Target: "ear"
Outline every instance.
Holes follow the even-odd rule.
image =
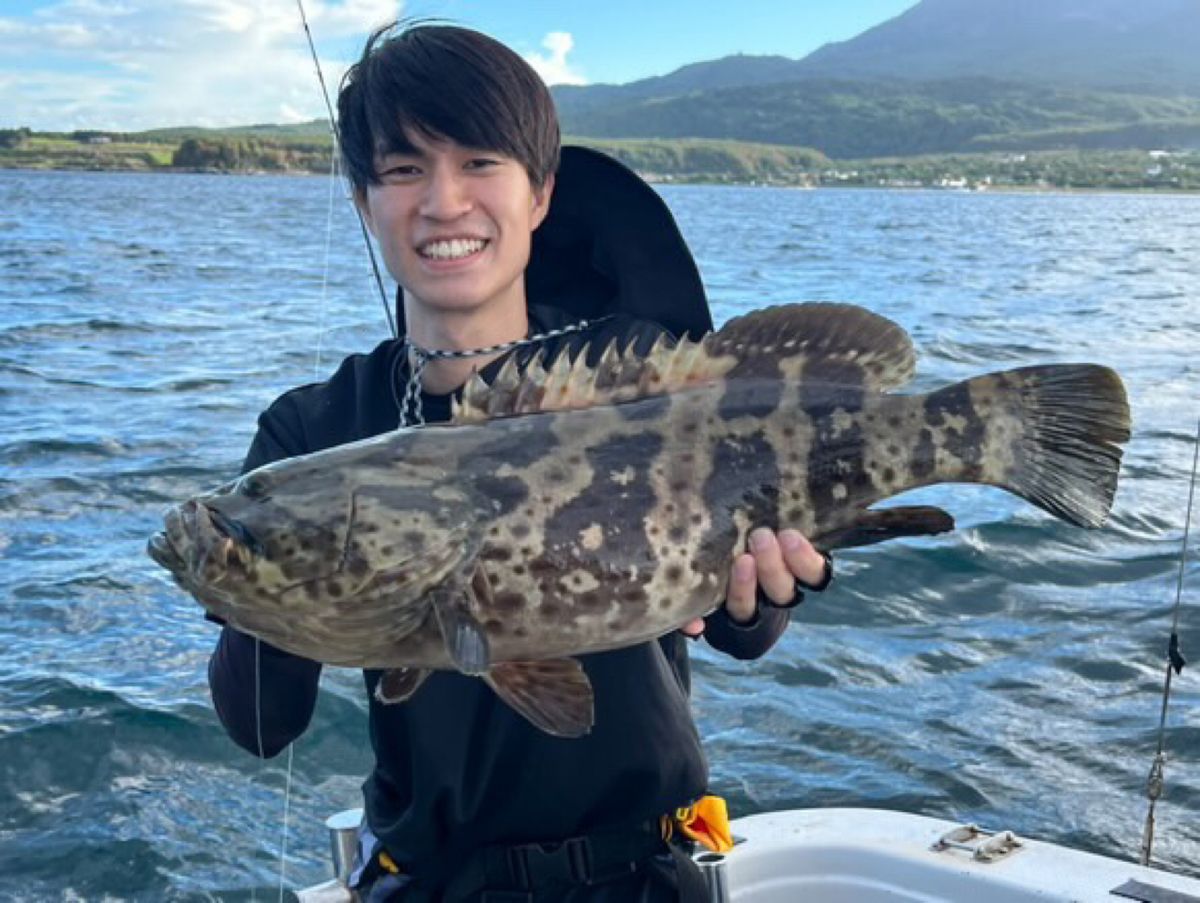
[[[555,174],[550,172],[542,186],[534,188],[533,193],[534,204],[533,209],[533,229],[539,228],[548,213],[555,183]]]

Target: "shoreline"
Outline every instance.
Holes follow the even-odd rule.
[[[856,183],[839,180],[828,182],[797,182],[771,181],[699,174],[675,176],[639,173],[644,180],[655,186],[683,187],[696,186],[742,188],[767,188],[801,191],[827,190],[913,192],[933,192],[957,195],[1022,194],[1036,195],[1055,194],[1087,195],[1094,194],[1185,196],[1200,195],[1200,187],[1128,186],[1118,184],[1081,186],[1045,184],[1033,185],[1014,183],[991,184],[968,187],[952,187],[936,184],[882,184]],[[25,172],[91,174],[195,175],[230,177],[273,177],[328,178],[331,173],[297,169],[283,170],[247,170],[161,166],[149,167],[23,166],[0,160],[0,172]]]

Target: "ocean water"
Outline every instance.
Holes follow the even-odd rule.
[[[904,192],[668,187],[661,189],[694,250],[719,320],[768,303],[817,299],[856,301],[909,328],[920,351],[919,391],[995,368],[1084,359],[1114,366],[1128,382],[1135,423],[1112,519],[1101,531],[1074,529],[997,490],[945,486],[912,496],[950,509],[960,526],[952,535],[843,553],[834,588],[800,608],[787,635],[765,660],[741,664],[696,645],[694,706],[711,762],[714,789],[726,795],[736,815],[781,807],[880,806],[981,823],[1129,859],[1136,856],[1146,810],[1145,781],[1155,747],[1200,393],[1200,197]],[[341,188],[322,178],[0,172],[0,899],[260,900],[328,877],[324,816],[356,804],[369,760],[361,684],[356,673],[328,669],[313,725],[286,756],[262,763],[233,746],[211,713],[204,670],[217,631],[142,551],[166,507],[235,473],[260,411],[281,390],[328,374],[344,354],[372,347],[387,331],[359,234]],[[1194,668],[1175,679],[1166,725],[1166,788],[1158,809],[1157,861],[1174,870],[1200,875],[1200,693]],[[1200,563],[1187,564],[1180,639],[1184,653],[1200,654]]]

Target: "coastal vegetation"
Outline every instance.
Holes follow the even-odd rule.
[[[881,156],[837,160],[813,148],[711,139],[602,139],[567,136],[568,143],[585,144],[612,155],[651,180],[660,182],[864,187],[990,189],[1169,190],[1200,191],[1200,151],[1086,150],[1073,149]],[[332,164],[332,144],[327,125],[316,122],[293,126],[262,126],[226,130],[176,129],[128,134],[112,132],[37,133],[25,128],[0,130],[0,168],[233,173],[328,173]]]

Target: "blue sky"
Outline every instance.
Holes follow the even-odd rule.
[[[306,120],[324,113],[295,0],[0,0],[0,127],[28,126],[37,130],[107,129],[128,130],[187,124],[214,126]],[[735,53],[774,54],[800,58],[825,43],[847,39],[914,6],[916,0],[744,0],[716,3],[675,0],[401,0],[305,0],[305,6],[331,90],[373,26],[400,15],[445,18],[489,32],[527,57],[549,83],[626,82],[671,71],[683,65]]]

